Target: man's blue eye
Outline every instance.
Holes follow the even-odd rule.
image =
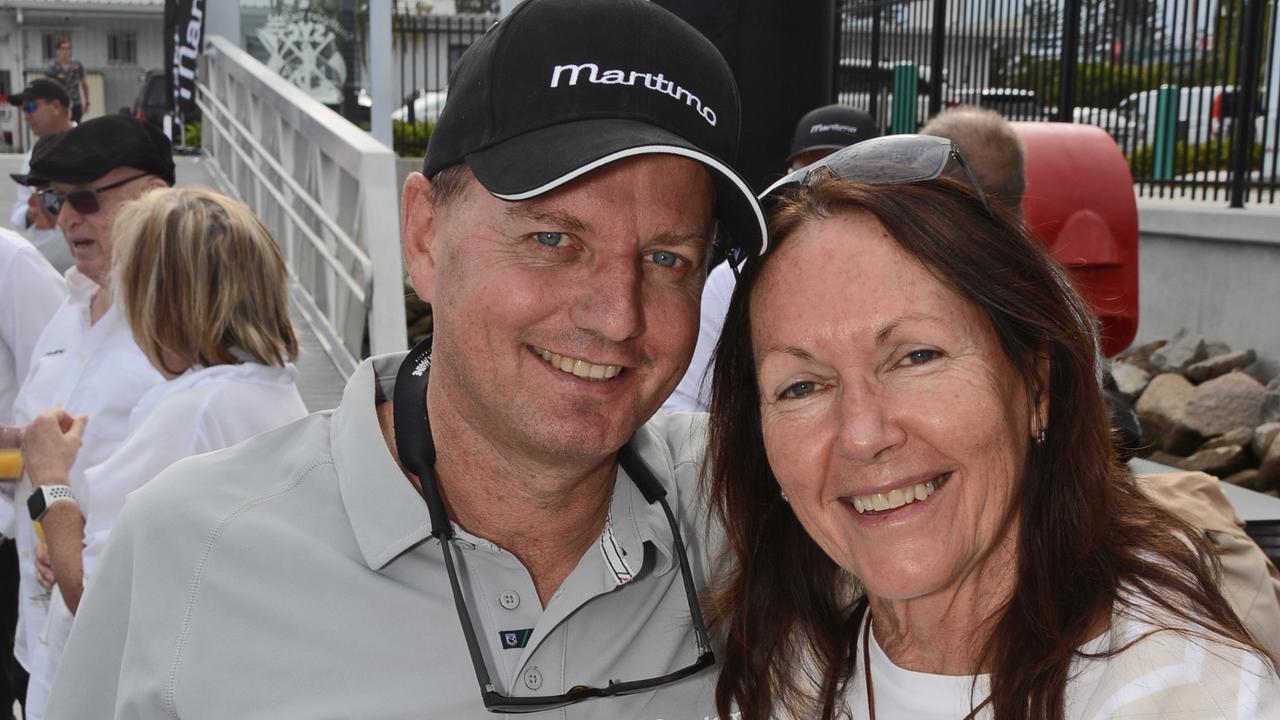
[[[564,234],[557,232],[538,232],[533,235],[539,243],[551,247],[558,246],[564,238]]]
[[[659,250],[652,253],[651,258],[657,264],[664,267],[674,267],[678,261],[678,256],[668,251]]]

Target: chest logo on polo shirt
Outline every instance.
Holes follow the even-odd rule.
[[[526,647],[533,632],[533,627],[528,629],[508,630],[499,631],[500,641],[503,649],[521,649]]]

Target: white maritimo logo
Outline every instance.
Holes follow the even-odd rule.
[[[641,86],[650,90],[663,93],[679,101],[683,99],[686,105],[695,109],[704,120],[714,127],[717,121],[716,112],[708,105],[704,105],[698,97],[673,81],[665,79],[664,75],[616,69],[601,70],[597,64],[588,62],[574,65],[558,65],[553,68],[549,88],[559,88],[562,74],[567,74],[566,85],[571,86],[576,85],[582,72],[587,71],[586,81],[595,84],[603,84],[636,86],[639,80]]]

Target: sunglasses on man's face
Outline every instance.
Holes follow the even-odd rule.
[[[146,176],[149,173],[141,173],[113,183],[95,188],[78,188],[65,193],[61,193],[52,188],[40,191],[38,195],[44,208],[51,216],[58,217],[64,203],[69,203],[76,212],[82,215],[89,215],[97,212],[102,208],[99,199],[100,194]]]
[[[26,101],[21,105],[21,109],[26,113],[30,114],[36,112],[38,106],[35,101]]]

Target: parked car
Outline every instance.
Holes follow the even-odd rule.
[[[148,70],[143,77],[139,90],[130,113],[136,118],[147,122],[163,130],[164,126],[164,117],[167,112],[167,85],[165,72],[161,70]],[[188,123],[201,120],[202,114],[198,107],[194,107],[184,119]]]
[[[1180,86],[1178,94],[1178,111],[1175,138],[1193,144],[1200,144],[1229,135],[1235,116],[1239,94],[1236,86]],[[1119,103],[1117,111],[1128,119],[1133,128],[1133,134],[1138,144],[1154,144],[1160,91],[1153,89],[1133,93]],[[1264,106],[1259,99],[1255,104],[1255,133],[1261,134]]]
[[[402,106],[392,113],[392,120],[399,121],[433,122],[438,118],[447,98],[447,90],[430,91],[420,90],[406,96],[402,102]]]
[[[954,107],[962,105],[971,105],[994,110],[1008,120],[1045,120],[1048,116],[1047,109],[1040,100],[1035,91],[1017,88],[988,88],[974,89],[964,88],[956,91],[945,99],[944,107]]]

